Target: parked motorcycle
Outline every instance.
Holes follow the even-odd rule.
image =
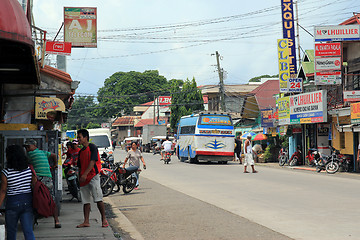
[[[318,149],[313,148],[309,148],[307,153],[306,158],[309,166],[313,166],[311,167],[318,165],[321,158],[322,157],[320,151],[319,153]]]
[[[70,201],[75,198],[79,201],[77,202],[81,202],[81,198],[79,181],[77,175],[78,177],[78,167],[74,166],[71,165],[71,159],[67,159],[63,164],[64,171],[65,175],[65,178],[67,182],[68,188],[68,190],[72,196],[71,200]]]
[[[101,175],[100,179],[102,191],[104,196],[108,196],[113,190],[115,186],[117,186],[117,190],[115,192],[119,191],[121,186],[122,186],[123,191],[125,194],[129,193],[135,188],[137,180],[135,176],[133,176],[133,173],[137,172],[138,174],[142,171],[137,167],[135,166],[131,166],[126,168],[122,168],[121,165],[124,163],[119,162],[114,164],[114,169],[112,169],[107,173],[103,175]]]
[[[300,147],[297,147],[297,149],[292,155],[289,161],[289,165],[292,166],[301,165],[302,163],[302,156],[301,152]]]
[[[172,153],[167,151],[165,153],[164,164],[169,164],[170,160],[171,162],[171,157]]]
[[[288,150],[284,147],[282,147],[279,152],[278,161],[279,159],[279,164],[280,166],[284,166],[287,161],[288,163]]]

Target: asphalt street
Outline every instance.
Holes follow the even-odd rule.
[[[271,168],[257,166],[258,174],[244,174],[242,166],[233,162],[226,165],[218,164],[196,164],[180,163],[175,156],[170,164],[166,165],[159,161],[159,155],[145,154],[144,157],[148,167],[141,175],[141,185],[140,190],[126,196],[118,194],[110,196],[113,200],[118,199],[117,206],[129,219],[146,239],[184,239],[183,236],[188,239],[285,239],[289,238],[298,239],[360,239],[360,230],[358,226],[358,219],[360,211],[356,206],[360,195],[357,190],[360,178],[356,177],[344,177],[340,174],[331,175],[320,173]],[[125,151],[117,149],[115,153],[115,160],[123,160],[125,156]],[[156,234],[165,234],[163,238]]]

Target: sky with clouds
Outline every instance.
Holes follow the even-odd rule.
[[[63,21],[63,7],[97,7],[98,48],[73,48],[71,56],[67,57],[67,71],[73,79],[81,82],[76,92],[80,94],[96,94],[99,88],[103,86],[104,80],[116,72],[156,70],[168,79],[183,79],[195,77],[198,85],[211,84],[217,84],[219,80],[215,65],[217,60],[213,54],[218,51],[222,57],[221,66],[226,72],[225,84],[238,84],[247,83],[250,78],[265,74],[273,75],[278,73],[276,40],[282,37],[281,12],[280,0],[259,0],[255,1],[231,0],[184,0],[180,1],[166,0],[138,0],[134,1],[124,0],[33,0],[33,13],[35,25],[48,32],[48,39],[53,40]],[[360,12],[360,0],[298,0],[299,18],[300,25],[312,34],[315,25],[336,25],[353,16],[353,12]],[[314,41],[311,35],[300,29],[300,45],[303,50],[313,49]],[[63,40],[63,30],[55,40]],[[52,64],[56,59],[51,56]]]

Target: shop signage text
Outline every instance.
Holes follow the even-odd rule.
[[[315,35],[314,33],[315,41],[319,42],[320,41],[349,41],[360,40],[360,25],[356,24],[353,25],[345,25],[323,26],[315,26],[314,31],[315,29]]]
[[[337,85],[341,84],[341,71],[332,71],[328,72],[316,72],[315,75],[315,84],[318,85],[328,85],[333,84]]]
[[[290,72],[289,55],[288,40],[286,39],[279,39],[277,40],[278,52],[278,56],[279,72],[279,76],[280,92],[288,93],[288,80],[290,77]]]
[[[341,43],[316,43],[315,46],[315,57],[334,56],[341,56],[342,54],[342,48]]]
[[[341,56],[337,56],[339,57],[330,57],[316,58],[315,61],[315,69],[316,71],[323,70],[327,71],[328,70],[341,70],[341,60],[342,62]]]
[[[46,43],[45,52],[49,54],[66,55],[71,55],[71,43],[67,42],[60,42],[46,41]]]
[[[355,90],[351,91],[345,91],[343,92],[344,96],[344,101],[347,102],[359,102],[360,100],[360,91],[358,90]]]
[[[171,105],[171,96],[159,96],[158,101],[159,99],[159,105]]]
[[[285,125],[290,124],[290,110],[289,101],[289,97],[282,97],[284,98],[279,98],[277,102],[278,104],[278,111],[279,125]]]
[[[261,127],[266,128],[272,127],[274,126],[273,121],[273,116],[272,118],[273,110],[271,109],[264,109],[262,110],[261,111]]]
[[[57,98],[43,97],[35,97],[35,118],[38,119],[49,119],[51,118],[47,115],[51,112],[56,111],[65,111],[65,106],[62,100]]]
[[[83,7],[85,8],[68,7],[64,7],[64,38],[65,42],[71,42],[73,47],[97,47],[97,8],[91,8]]]
[[[301,92],[303,91],[302,78],[292,78],[288,79],[288,92]]]
[[[283,37],[284,39],[288,39],[288,44],[289,50],[288,57],[289,55],[290,73],[291,75],[295,75],[297,72],[296,57],[295,36],[294,14],[293,13],[293,0],[281,0],[282,15]]]

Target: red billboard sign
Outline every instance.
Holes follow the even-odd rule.
[[[341,56],[342,54],[342,48],[341,43],[318,43],[316,44],[315,45],[315,55],[316,57],[331,56]]]
[[[158,101],[159,101],[159,105],[171,105],[171,96],[159,96]]]
[[[46,53],[52,54],[63,55],[71,55],[71,43],[67,42],[56,42],[48,41],[47,40],[45,49]]]

